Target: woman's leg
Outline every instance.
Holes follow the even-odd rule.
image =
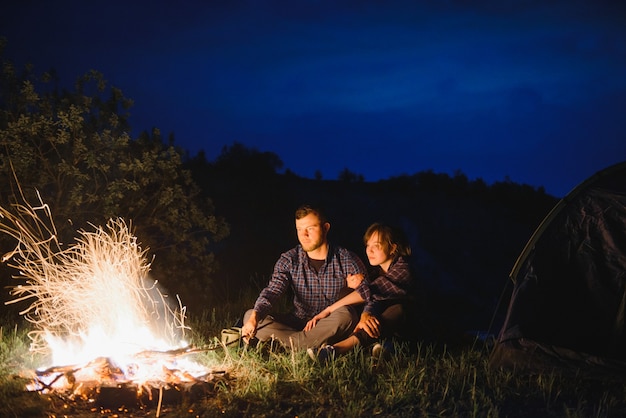
[[[345,339],[333,345],[334,349],[337,354],[343,354],[347,352],[358,345],[360,344],[359,340],[355,334],[354,334]]]
[[[381,338],[389,338],[402,331],[401,329],[403,325],[404,315],[404,308],[402,304],[397,302],[386,307],[381,315],[380,319],[381,325]]]

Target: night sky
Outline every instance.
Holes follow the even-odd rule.
[[[287,168],[301,176],[312,177],[317,169],[325,179],[335,179],[345,167],[371,181],[427,170],[453,174],[459,169],[471,179],[481,178],[489,184],[507,179],[544,188],[559,198],[595,172],[626,159],[626,1],[571,0],[377,1],[366,0],[212,1],[22,1],[0,7],[0,34],[9,40],[5,58],[17,64],[31,61],[39,72],[54,68],[67,85],[92,68],[102,72],[107,80],[135,101],[130,120],[134,135],[157,126],[165,136],[173,131],[177,144],[194,155],[202,148],[210,161],[219,155],[223,146],[239,142],[257,150],[276,152]]]

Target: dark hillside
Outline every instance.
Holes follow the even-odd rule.
[[[375,221],[385,221],[401,226],[410,237],[421,284],[421,309],[424,325],[437,336],[472,330],[487,330],[515,260],[539,223],[554,205],[557,199],[529,186],[506,182],[488,186],[480,180],[470,181],[462,174],[451,176],[429,172],[407,175],[376,182],[304,179],[290,174],[277,174],[272,168],[275,163],[265,154],[266,164],[247,164],[246,160],[211,164],[196,160],[192,165],[194,176],[206,194],[214,202],[216,214],[225,217],[231,228],[231,234],[215,251],[220,266],[212,290],[215,302],[238,299],[247,288],[255,293],[265,284],[279,255],[296,244],[293,215],[295,208],[304,201],[322,205],[328,213],[331,223],[330,240],[358,253],[366,263],[361,237],[368,225]],[[499,325],[497,319],[491,331],[496,333]],[[247,158],[264,156],[253,152]],[[254,166],[253,172],[243,168]],[[507,300],[500,303],[506,309]]]

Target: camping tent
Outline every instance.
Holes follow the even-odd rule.
[[[626,330],[624,326],[626,307],[626,162],[606,168],[597,173],[572,190],[566,197],[559,201],[539,226],[520,255],[510,275],[514,285],[506,317],[490,359],[491,365],[500,367],[513,366],[519,369],[543,371],[551,367],[564,370],[599,372],[626,376]]]

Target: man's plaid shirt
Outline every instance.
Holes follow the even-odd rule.
[[[347,285],[346,277],[351,274],[361,274],[366,275],[366,269],[360,258],[355,254],[347,249],[329,244],[329,251],[325,262],[317,273],[310,265],[308,256],[300,245],[282,254],[274,267],[274,271],[267,287],[262,290],[255,304],[254,309],[260,318],[264,318],[270,311],[273,305],[285,292],[290,287],[293,292],[294,315],[305,322],[337,300],[341,290]]]

